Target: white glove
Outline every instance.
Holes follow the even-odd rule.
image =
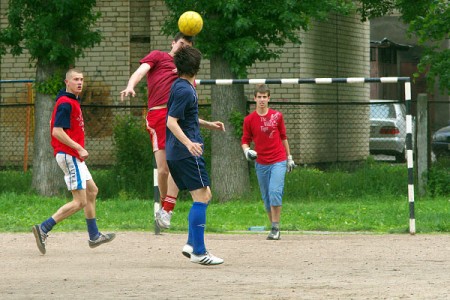
[[[292,157],[292,155],[288,155],[287,160],[287,172],[290,173],[296,166],[297,168],[297,166],[294,161]]]
[[[256,159],[257,157],[257,152],[253,150],[252,150],[249,148],[248,148],[244,150],[245,157],[248,161],[252,161]]]

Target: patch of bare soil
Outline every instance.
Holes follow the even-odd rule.
[[[266,241],[266,234],[206,234],[206,245],[211,252],[225,260],[224,264],[216,266],[203,266],[192,263],[180,253],[187,235],[166,233],[158,235],[148,232],[118,232],[115,241],[94,249],[88,248],[87,233],[52,233],[49,238],[46,255],[40,255],[31,232],[18,234],[0,233],[0,268],[2,276],[0,283],[0,299],[61,299],[123,299],[127,298],[148,299],[450,299],[450,235],[414,235],[324,234],[295,234],[283,233],[280,241]]]

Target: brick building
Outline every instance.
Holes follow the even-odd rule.
[[[85,57],[77,61],[76,66],[85,72],[86,89],[84,96],[84,103],[106,104],[111,105],[120,103],[120,91],[125,88],[130,75],[137,68],[139,60],[153,49],[169,50],[172,38],[161,35],[161,26],[168,14],[163,0],[125,0],[111,1],[99,0],[96,8],[103,14],[98,24],[104,38],[100,45],[86,51]],[[303,43],[299,45],[287,44],[280,59],[267,62],[257,62],[249,70],[249,78],[303,78],[326,77],[369,77],[370,67],[370,38],[369,23],[361,23],[358,16],[342,16],[334,15],[326,22],[313,22],[308,32],[298,32]],[[285,114],[289,139],[294,157],[301,157],[302,163],[359,160],[368,156],[368,139],[369,131],[367,106],[327,105],[299,105],[272,106]],[[322,85],[302,84],[304,85],[272,85],[272,102],[317,103],[332,103],[362,101],[369,101],[370,85],[358,84],[344,84]],[[26,54],[16,58],[6,54],[2,59],[0,65],[0,80],[31,79],[35,78],[35,70],[30,64]],[[17,135],[7,136],[0,132],[1,143],[18,143],[17,148],[21,151],[5,150],[0,146],[0,156],[2,161],[20,161],[23,144],[23,131],[19,131]],[[22,101],[26,102],[26,93],[18,100],[17,86],[1,84],[0,89],[0,104]],[[100,136],[88,136],[88,144],[99,143],[111,146],[112,138],[104,134]],[[1,28],[8,24],[5,16],[8,0],[0,0]],[[204,59],[198,79],[209,79],[209,62]],[[210,86],[199,86],[198,91],[201,99],[211,99]],[[0,124],[17,122],[17,126],[22,126],[23,120],[5,120],[4,113],[0,118]],[[145,93],[140,93],[130,104],[144,104]],[[90,150],[94,162],[99,160],[101,156],[94,150]],[[246,95],[252,100],[252,86],[245,86]],[[145,85],[144,79],[140,84]]]

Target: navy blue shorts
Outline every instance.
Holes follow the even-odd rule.
[[[193,191],[205,187],[210,186],[210,182],[208,174],[206,170],[206,164],[202,156],[200,157],[190,157],[180,160],[167,160],[168,166],[171,174],[179,190],[186,190]]]

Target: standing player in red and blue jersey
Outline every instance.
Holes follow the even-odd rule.
[[[251,161],[256,159],[255,166],[257,177],[265,208],[272,227],[267,239],[272,240],[279,240],[280,236],[279,223],[280,223],[282,200],[284,190],[285,172],[291,172],[296,165],[291,155],[282,113],[269,108],[268,104],[270,100],[270,90],[267,85],[263,84],[255,86],[254,97],[256,104],[256,110],[245,117],[243,127],[243,135],[241,141],[241,145],[247,160]],[[256,150],[251,150],[250,146],[253,141]]]
[[[188,189],[194,201],[188,216],[188,240],[182,251],[183,255],[190,258],[190,262],[206,265],[215,265],[223,263],[223,259],[216,257],[206,250],[204,239],[207,207],[212,197],[209,178],[203,156],[203,140],[200,134],[200,125],[210,129],[225,131],[224,124],[218,121],[210,122],[199,119],[198,112],[198,97],[194,86],[195,77],[199,70],[202,55],[199,50],[191,47],[184,47],[175,54],[174,59],[179,77],[172,85],[170,97],[168,103],[166,151],[167,162],[174,181],[180,190]]]
[[[167,104],[171,85],[178,77],[175,65],[173,59],[174,54],[181,48],[187,45],[192,46],[194,38],[178,32],[173,39],[170,52],[165,52],[157,50],[152,51],[140,61],[140,66],[132,75],[125,90],[121,91],[121,100],[130,95],[134,97],[135,93],[134,88],[145,75],[146,75],[148,91],[148,110],[146,118],[146,124],[150,137],[157,166],[158,178],[158,186],[160,194],[161,208],[156,214],[156,222],[160,228],[169,228],[173,209],[175,206],[178,194],[178,190],[173,180],[170,175],[166,160],[166,126]]]
[[[82,209],[84,209],[89,237],[88,244],[92,249],[104,243],[112,241],[115,237],[115,233],[102,234],[98,229],[96,222],[96,198],[98,189],[84,161],[89,155],[88,151],[84,148],[85,137],[83,116],[80,105],[80,98],[79,96],[82,91],[84,79],[82,73],[74,69],[70,69],[66,74],[65,82],[66,88],[60,91],[56,99],[56,103],[53,111],[50,124],[51,136],[51,144],[53,148],[57,163],[64,173],[64,177],[67,187],[72,193],[73,198],[71,202],[67,203],[58,209],[51,217],[44,221],[39,225],[34,225],[32,229],[39,250],[42,254],[46,254],[46,244],[48,233],[55,225]]]

